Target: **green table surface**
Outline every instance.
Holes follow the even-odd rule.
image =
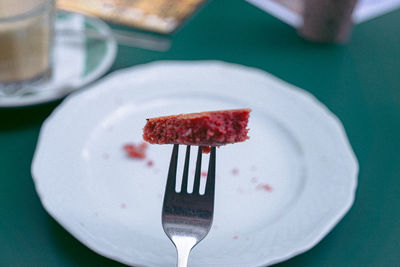
[[[360,164],[359,183],[355,203],[351,210],[335,228],[317,245],[309,251],[277,265],[285,266],[400,266],[400,85],[400,9],[357,26],[349,43],[343,46],[311,44],[298,37],[295,30],[271,16],[242,0],[214,0],[207,4],[172,37],[172,48],[166,52],[155,52],[120,46],[116,60],[110,71],[157,60],[195,60],[214,59],[237,63],[262,69],[313,94],[341,119]],[[76,240],[45,212],[34,189],[30,171],[31,162],[42,122],[61,101],[33,107],[13,109],[0,109],[0,267],[13,266],[124,266],[96,254]]]

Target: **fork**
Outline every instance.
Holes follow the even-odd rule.
[[[188,175],[190,152],[190,146],[186,146],[186,153],[183,173],[182,184],[180,191],[176,193],[176,177],[178,153],[179,144],[175,144],[172,152],[165,192],[162,213],[162,225],[165,232],[175,246],[177,251],[177,267],[183,267],[187,266],[190,252],[194,246],[200,242],[208,233],[212,224],[214,205],[216,154],[216,148],[212,146],[209,162],[206,185],[204,194],[200,194],[200,184],[202,153],[202,146],[198,147],[194,184],[192,193],[188,193]]]

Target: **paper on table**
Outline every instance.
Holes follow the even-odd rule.
[[[91,15],[96,16],[109,21],[160,33],[170,33],[177,29],[181,23],[198,9],[205,0],[154,0],[150,1],[146,0],[137,0],[133,1],[125,0],[87,0],[83,1],[79,0],[58,0],[57,7],[64,10],[76,12],[80,12]]]
[[[303,21],[301,14],[304,0],[246,0],[251,3],[281,20],[290,25],[296,28],[302,27]],[[355,23],[360,23],[384,14],[389,12],[400,7],[400,0],[359,0],[353,15],[353,19]]]

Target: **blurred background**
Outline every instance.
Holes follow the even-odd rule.
[[[125,266],[97,254],[75,239],[45,212],[35,191],[30,168],[42,123],[69,94],[100,82],[102,78],[117,70],[160,60],[218,60],[258,68],[309,92],[329,108],[342,122],[360,165],[359,179],[356,200],[351,210],[326,238],[310,250],[275,266],[398,266],[400,259],[400,213],[399,151],[400,117],[400,1],[335,1],[231,0],[131,0],[95,0],[22,1],[24,6],[14,1],[0,0],[0,266]]]

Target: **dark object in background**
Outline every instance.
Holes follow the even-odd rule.
[[[305,0],[303,14],[303,18],[304,22],[303,26],[299,31],[300,35],[307,39],[312,41],[342,43],[348,40],[353,26],[352,19],[352,14],[357,1],[358,0]]]

